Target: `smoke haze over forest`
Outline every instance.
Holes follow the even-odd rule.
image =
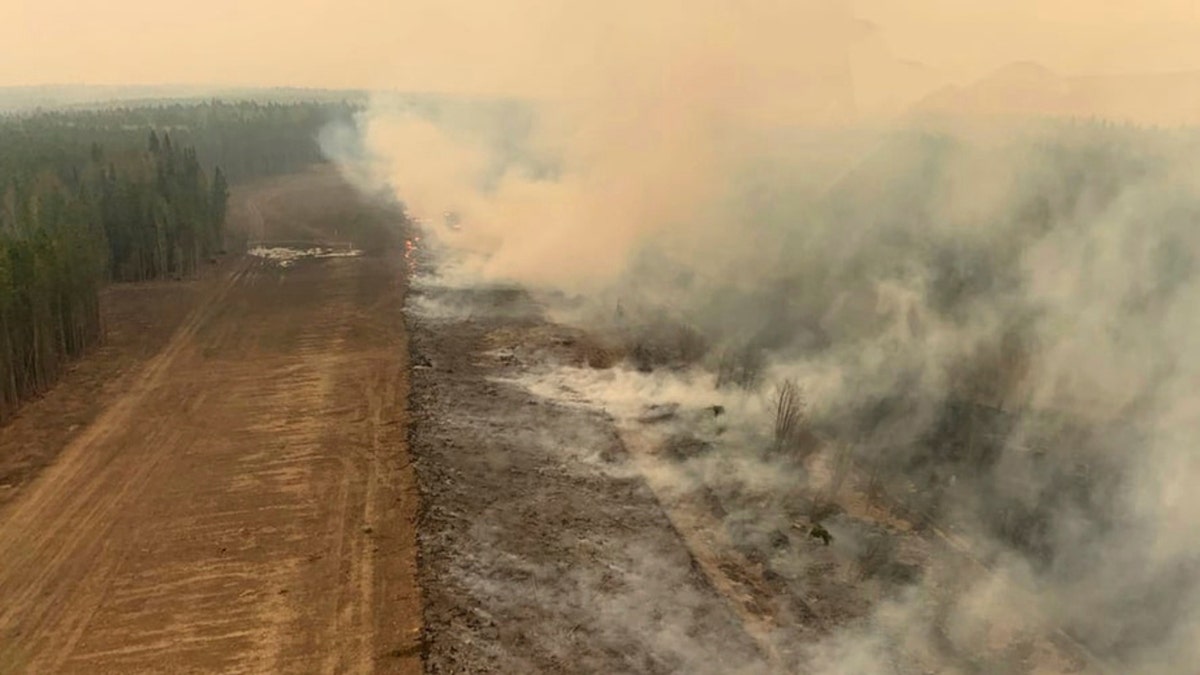
[[[619,344],[628,362],[604,377],[568,369],[539,373],[529,387],[544,392],[569,382],[605,412],[664,391],[693,402],[717,396],[742,423],[719,442],[755,444],[770,423],[773,386],[796,383],[820,454],[846,448],[861,471],[913,496],[911,507],[965,529],[991,574],[948,590],[921,578],[803,652],[804,664],[827,673],[885,673],[901,650],[957,655],[956,672],[983,672],[995,626],[1021,635],[1064,632],[1098,659],[1125,672],[1180,673],[1200,662],[1200,544],[1193,535],[1200,516],[1199,402],[1200,210],[1200,18],[1192,2],[1158,0],[1122,10],[1074,0],[910,7],[895,1],[508,2],[210,2],[190,16],[163,17],[156,3],[128,0],[89,7],[55,1],[9,5],[0,20],[0,42],[13,57],[0,66],[0,86],[67,84],[321,87],[372,91],[358,117],[325,125],[318,138],[325,153],[366,194],[386,193],[423,224],[430,248],[444,254],[435,282],[457,287],[526,288],[554,318]],[[719,478],[787,499],[792,474],[772,460],[739,456],[738,464]],[[724,524],[753,538],[769,534],[748,509],[730,510]],[[703,471],[680,482],[711,483],[719,468],[699,463]],[[42,101],[36,88],[9,91],[21,101]],[[724,387],[730,367],[756,376]],[[88,97],[59,92],[46,98],[67,105]],[[650,601],[670,596],[665,588],[651,588]]]
[[[1197,328],[1200,190],[1194,131],[1132,127],[1127,122],[1193,122],[1186,112],[1137,108],[1137,77],[1068,81],[1039,66],[1021,66],[893,115],[886,96],[871,96],[847,47],[869,30],[845,4],[753,2],[693,4],[685,14],[668,5],[612,3],[537,20],[539,43],[493,56],[487,72],[534,102],[415,104],[408,99],[378,94],[355,127],[326,130],[326,151],[369,189],[389,187],[440,244],[458,252],[457,284],[517,283],[569,302],[571,320],[599,331],[615,331],[614,307],[653,341],[680,325],[708,348],[698,367],[716,371],[722,354],[754,354],[766,361],[769,379],[795,378],[806,394],[813,423],[832,442],[852,444],[859,461],[936,485],[945,517],[973,523],[997,571],[986,586],[961,589],[939,618],[961,629],[949,639],[964,653],[978,653],[988,638],[983,626],[1008,621],[1017,632],[1063,626],[1103,659],[1137,672],[1181,672],[1196,661],[1197,549],[1187,534],[1200,512],[1185,488],[1200,478],[1194,446],[1200,427],[1194,391],[1200,372],[1191,348]],[[892,659],[889,644],[928,640],[933,625],[920,617],[934,590],[918,586],[914,595],[819,647],[829,672],[880,672]],[[995,410],[989,463],[970,476],[934,457],[951,412],[967,405]],[[987,522],[1016,503],[1035,514],[1036,523],[1019,527]],[[492,31],[508,35],[506,16],[492,16]],[[446,212],[461,220],[461,227],[441,227]],[[869,66],[901,68],[883,57]]]

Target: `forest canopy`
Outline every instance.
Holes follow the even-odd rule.
[[[98,293],[105,283],[187,277],[224,249],[223,226],[230,183],[297,170],[323,159],[315,137],[327,122],[352,115],[356,107],[349,103],[214,102],[66,111],[38,111],[0,117],[0,420],[10,415],[21,402],[46,390],[58,377],[64,364],[103,338]]]

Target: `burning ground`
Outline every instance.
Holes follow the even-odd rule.
[[[1023,613],[966,620],[956,602],[962,592],[988,587],[1018,608],[1031,589],[992,570],[962,537],[890,499],[831,445],[802,456],[779,452],[775,424],[781,401],[778,392],[717,386],[717,377],[699,368],[640,369],[628,346],[552,321],[528,292],[512,287],[460,287],[426,275],[409,296],[409,321],[414,355],[413,442],[424,504],[421,532],[422,581],[426,592],[426,666],[433,672],[1084,672],[1093,658],[1074,638],[1036,617],[1030,598]]]
[[[766,212],[747,197],[718,211],[744,206],[740,228],[648,234],[612,282],[588,294],[528,279],[522,285],[488,277],[485,254],[456,244],[472,227],[426,231],[440,256],[433,267],[420,268],[408,311],[417,350],[417,452],[425,466],[427,582],[458,584],[430,607],[429,664],[510,670],[822,672],[1178,672],[1191,662],[1196,553],[1186,534],[1197,512],[1181,487],[1195,474],[1192,334],[1197,242],[1188,226],[1196,207],[1185,134],[1052,125],[1032,134],[995,138],[923,132],[893,137],[816,193],[788,192],[788,175],[772,175],[758,185],[778,197]],[[588,661],[608,644],[619,662]],[[606,524],[647,523],[631,533]]]
[[[427,506],[427,574],[460,584],[447,601],[496,623],[497,637],[471,639],[500,670],[555,668],[555,660],[507,661],[561,653],[565,670],[729,671],[725,656],[750,670],[832,672],[1188,672],[1200,658],[1200,545],[1196,542],[1200,360],[1194,347],[1200,301],[1200,138],[1193,129],[1140,128],[1099,121],[911,117],[872,124],[847,113],[838,57],[792,31],[844,27],[846,15],[768,3],[704,5],[685,21],[618,3],[608,21],[567,22],[585,34],[567,44],[605,44],[602,58],[555,60],[528,71],[540,96],[520,101],[377,96],[355,123],[326,129],[324,149],[364,191],[390,193],[424,223],[422,251],[439,251],[408,308],[420,354],[430,365],[416,379]],[[613,522],[659,522],[633,538],[613,531],[592,560],[575,554],[607,502],[569,482],[583,476],[592,490],[637,486]],[[431,607],[430,663],[470,663],[445,655],[436,601]],[[603,644],[634,662],[582,663]],[[533,636],[557,629],[570,647],[529,646]],[[504,577],[500,564],[532,568]],[[649,539],[675,548],[646,552]],[[456,493],[475,505],[445,504]]]
[[[738,615],[712,587],[668,515],[637,471],[610,417],[602,412],[540,397],[500,378],[525,371],[532,354],[514,351],[512,341],[531,343],[538,359],[569,362],[586,357],[584,335],[547,324],[523,292],[512,289],[448,289],[425,283],[410,298],[414,372],[412,440],[423,501],[420,537],[422,586],[426,589],[426,667],[434,672],[752,672],[762,662],[753,639],[741,629]]]

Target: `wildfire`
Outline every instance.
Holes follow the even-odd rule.
[[[414,236],[405,240],[404,245],[404,258],[410,275],[415,274],[417,270],[417,256],[420,239],[419,236]]]

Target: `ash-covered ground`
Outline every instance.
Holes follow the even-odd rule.
[[[428,672],[714,673],[1083,672],[1101,669],[1069,635],[1032,610],[1021,612],[1021,596],[1035,591],[1008,571],[993,573],[993,560],[949,524],[922,518],[852,465],[835,445],[818,441],[803,455],[773,452],[772,424],[778,403],[776,390],[717,387],[717,375],[676,363],[656,367],[613,336],[594,336],[548,319],[547,307],[519,288],[463,286],[417,271],[407,308],[412,343],[412,445],[422,497],[420,532],[421,581],[426,597],[424,655]],[[988,602],[987,610],[973,613],[964,598]],[[996,612],[997,596],[1014,612]]]
[[[544,399],[514,383],[497,381],[533,366],[523,359],[568,363],[580,358],[581,335],[544,324],[525,294],[504,288],[485,291],[424,286],[415,289],[409,301],[413,359],[412,440],[423,504],[420,525],[420,568],[425,597],[425,661],[428,672],[580,673],[763,672],[763,656],[725,599],[711,587],[694,557],[630,459],[611,418],[598,411]],[[534,353],[517,354],[501,346],[511,340],[527,340],[532,336],[545,339]]]

